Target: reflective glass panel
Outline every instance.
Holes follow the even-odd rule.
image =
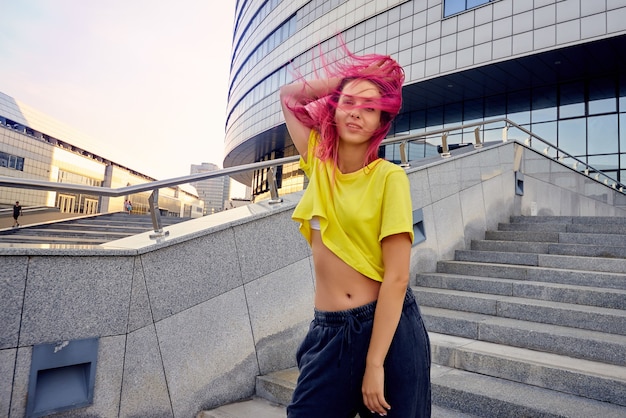
[[[548,121],[552,121],[557,119],[557,107],[552,107],[550,108],[545,108],[533,110],[531,113],[531,121],[534,123]]]
[[[617,104],[615,97],[610,99],[602,99],[589,102],[589,115],[600,114],[604,113],[615,112]]]
[[[497,96],[491,96],[485,98],[485,117],[488,118],[500,117],[506,114],[506,95],[499,95]]]
[[[507,118],[520,125],[529,124],[531,116],[530,109],[531,111],[531,98],[529,90],[518,92],[507,94]]]
[[[526,125],[530,123],[530,111],[522,111],[524,112],[511,113],[507,114],[507,119],[511,120],[513,122],[518,124],[519,125]]]
[[[426,118],[425,111],[421,110],[419,111],[415,111],[410,113],[410,128],[411,132],[412,132],[416,130],[424,130],[424,129],[426,125]]]
[[[588,154],[595,154],[618,153],[618,133],[617,114],[612,115],[608,115],[591,117],[588,118]]]
[[[620,113],[619,116],[620,124],[619,122],[620,128],[620,133],[619,131],[620,141],[620,152],[626,152],[626,113]]]
[[[491,0],[467,0],[467,9],[475,7],[489,2]]]
[[[464,10],[465,10],[465,0],[445,0],[444,5],[444,17],[447,16],[458,13]]]
[[[426,125],[429,130],[441,128],[443,127],[443,107],[435,107],[427,109],[426,120]]]
[[[483,99],[472,99],[464,102],[463,105],[463,118],[465,122],[472,120],[482,120],[483,116]]]
[[[615,82],[613,78],[602,78],[600,79],[591,80],[589,84],[589,115],[612,112],[615,112],[617,104],[616,99],[616,93]]]
[[[564,151],[574,156],[581,156],[586,154],[586,120],[583,118],[561,121],[558,123],[558,133],[559,137],[558,142],[558,147]]]
[[[557,95],[556,86],[549,86],[551,87],[537,88],[532,90],[532,105],[531,121],[534,123],[548,121],[552,121],[557,119]]]
[[[622,112],[626,112],[626,75],[623,75],[620,77],[619,84],[620,89],[619,94],[619,111]]]
[[[556,122],[547,122],[545,123],[533,123],[531,126],[531,132],[536,135],[545,140],[553,144],[556,144],[557,134],[557,126]],[[540,143],[540,141],[533,140],[533,146],[535,142]]]
[[[445,106],[444,115],[444,124],[447,126],[460,124],[463,118],[463,103],[453,103]]]
[[[559,118],[565,118],[583,116],[585,115],[585,99],[584,97],[585,87],[583,82],[577,82],[575,83],[571,83],[560,86],[559,95]]]
[[[591,156],[588,157],[588,164],[592,167],[607,174],[611,177],[615,177],[615,174],[606,173],[609,171],[615,171],[618,167],[618,155],[614,154],[613,155]]]

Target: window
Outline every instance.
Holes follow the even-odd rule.
[[[590,117],[588,119],[588,154],[597,154],[618,153],[618,118],[616,114],[612,114],[610,115],[606,115]]]
[[[24,171],[24,158],[6,153],[0,151],[0,167],[3,167],[13,169],[20,171]]]
[[[444,17],[447,17],[488,3],[497,0],[444,0]]]

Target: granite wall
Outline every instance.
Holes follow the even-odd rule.
[[[93,405],[56,415],[67,417],[193,417],[198,411],[251,396],[254,392],[255,376],[295,365],[294,353],[312,317],[314,285],[310,249],[289,217],[301,194],[284,195],[284,202],[276,205],[263,202],[168,227],[171,236],[155,241],[146,233],[97,247],[69,248],[0,247],[0,417],[24,417],[26,410],[32,350],[35,345],[94,337],[100,338]],[[422,208],[425,241],[413,247],[411,273],[435,270],[437,260],[453,258],[455,249],[467,248],[472,239],[482,239],[486,230],[516,214],[531,215],[531,209],[542,215],[595,215],[626,216],[618,193],[521,145],[511,142],[451,156],[448,160],[437,158],[408,168],[414,209]],[[516,194],[516,171],[523,173],[523,195]]]

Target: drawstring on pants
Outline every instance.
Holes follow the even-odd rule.
[[[342,339],[341,345],[338,362],[338,366],[340,366],[344,348],[345,343],[347,338],[348,349],[350,348],[352,343],[352,333],[360,334],[362,331],[362,325],[355,315],[347,315],[345,323],[343,326]]]

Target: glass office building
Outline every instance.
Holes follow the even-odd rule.
[[[95,141],[67,125],[48,116],[0,92],[0,176],[102,187],[118,188],[150,182],[154,179],[107,157],[111,152]],[[20,188],[0,187],[0,208],[10,209],[17,200],[24,206],[58,207],[60,212],[81,215],[123,211],[123,204],[126,199],[132,200],[133,213],[140,214],[149,213],[149,192],[143,192],[117,197],[100,196],[95,194],[33,190]],[[198,197],[196,190],[189,185],[159,189],[159,208],[162,214],[170,216],[199,217],[203,215],[203,203]]]
[[[236,7],[226,127],[224,167],[295,155],[295,150],[284,125],[278,94],[279,86],[292,81],[293,73],[312,78],[314,67],[311,62],[320,49],[331,56],[338,46],[337,33],[341,35],[350,50],[358,54],[375,53],[392,55],[406,71],[402,110],[389,135],[413,134],[471,122],[506,117],[622,183],[626,182],[626,53],[626,0],[473,0],[313,0],[309,1],[239,0]],[[304,188],[304,178],[295,163],[281,167],[278,182],[284,193]],[[268,191],[268,174],[264,169],[254,173],[235,175],[235,179],[251,187],[255,196],[262,198]],[[408,145],[409,160],[431,155],[438,144],[434,138],[432,143]],[[397,147],[388,146],[380,152],[389,160],[399,161]],[[448,143],[472,141],[463,135],[448,138]],[[501,135],[499,128],[493,132],[493,139]],[[485,132],[485,141],[490,139],[490,132]]]
[[[224,210],[226,203],[229,199],[230,191],[230,177],[226,176],[222,176],[190,183],[196,190],[200,199],[204,202],[204,215],[211,214]],[[216,164],[204,162],[200,164],[192,164],[190,168],[190,174],[206,173],[218,170],[220,169]]]

